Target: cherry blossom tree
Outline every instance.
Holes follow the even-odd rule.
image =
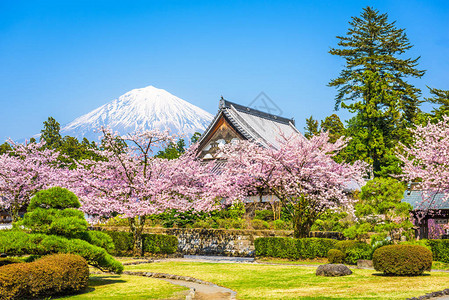
[[[356,182],[363,184],[362,175],[366,172],[364,163],[357,162],[352,165],[345,163],[338,163],[333,160],[333,156],[346,146],[346,142],[342,137],[334,143],[330,143],[327,132],[307,139],[299,135],[288,137],[281,134],[278,146],[269,148],[265,148],[253,142],[242,142],[230,146],[226,149],[224,156],[227,160],[227,166],[224,172],[228,173],[227,178],[233,178],[235,184],[246,190],[248,194],[257,194],[261,191],[275,195],[286,209],[291,213],[294,225],[294,237],[308,237],[310,228],[314,222],[326,209],[344,205],[351,206],[351,200],[345,190],[349,183]]]
[[[9,141],[12,149],[7,153],[0,155],[0,208],[8,210],[14,222],[18,219],[19,211],[29,203],[31,197],[38,191],[53,186],[62,180],[60,173],[62,169],[57,164],[59,153],[53,150],[43,148],[44,142],[38,143],[30,143],[20,144]]]
[[[86,160],[80,161],[77,169],[70,173],[70,188],[79,196],[82,203],[82,210],[89,214],[100,218],[121,215],[127,218],[134,240],[134,253],[138,255],[142,254],[142,233],[146,218],[149,215],[161,213],[169,209],[176,209],[180,211],[196,210],[203,211],[210,211],[216,205],[217,194],[221,191],[211,171],[212,165],[206,165],[195,159],[195,149],[190,149],[180,157],[172,160],[162,159],[153,156],[153,151],[173,142],[174,138],[166,132],[154,131],[137,132],[123,137],[118,136],[107,129],[103,129],[103,150],[98,153],[104,158],[99,161]]]
[[[430,122],[426,125],[411,130],[413,135],[414,143],[410,146],[403,146],[403,151],[398,156],[403,163],[403,178],[414,183],[417,188],[423,191],[423,199],[419,206],[424,209],[432,207],[432,202],[436,193],[444,193],[442,201],[447,201],[449,198],[449,117],[444,115],[442,120],[435,123]]]

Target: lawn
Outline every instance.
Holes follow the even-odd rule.
[[[89,280],[89,286],[87,291],[81,294],[59,298],[60,299],[82,300],[87,299],[185,299],[185,293],[188,289],[180,286],[174,285],[164,281],[152,278],[128,275],[91,274]]]
[[[234,264],[230,264],[186,262],[161,262],[148,264],[126,266],[126,270],[159,272],[189,276],[212,282],[236,291],[238,299],[368,299],[404,299],[410,297],[419,296],[429,292],[441,290],[449,287],[449,273],[443,272],[433,272],[419,277],[385,277],[373,270],[353,269],[354,274],[346,277],[319,277],[314,274],[316,267],[311,267],[288,265]]]

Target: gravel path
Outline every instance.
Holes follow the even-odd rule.
[[[124,271],[123,274],[130,275],[149,277],[163,280],[173,284],[188,287],[190,290],[186,297],[186,300],[199,300],[208,299],[227,300],[231,300],[236,299],[236,292],[228,288],[222,287],[210,282],[205,281],[188,276],[183,276],[164,273],[147,272],[137,271]]]

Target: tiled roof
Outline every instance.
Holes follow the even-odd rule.
[[[222,114],[226,117],[239,132],[241,134],[248,140],[259,142],[262,146],[267,147],[271,146],[276,147],[278,144],[278,139],[281,132],[288,137],[294,134],[301,134],[294,125],[294,120],[274,115],[241,105],[223,99],[220,100],[219,111],[209,126],[200,138],[199,140],[200,144],[207,135]]]
[[[414,190],[410,191],[406,191],[404,194],[404,197],[402,201],[411,204],[414,210],[425,210],[432,209],[430,210],[439,209],[449,209],[449,202],[443,199],[445,195],[444,193],[437,193],[425,195],[424,191],[418,190]]]

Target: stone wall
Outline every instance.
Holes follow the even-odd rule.
[[[259,237],[293,237],[293,231],[271,230],[253,230],[221,229],[201,229],[171,228],[148,227],[144,229],[144,233],[153,234],[167,234],[176,236],[179,242],[178,247],[179,252],[186,255],[209,255],[238,256],[249,257],[254,256],[254,240]],[[106,227],[102,226],[100,230],[128,231],[128,227]],[[335,234],[327,236],[323,233],[321,234],[311,234],[311,236],[321,237],[338,238]]]

